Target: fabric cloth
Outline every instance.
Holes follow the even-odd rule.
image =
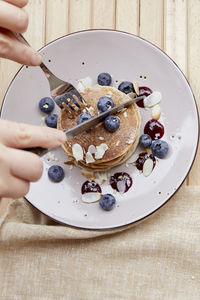
[[[40,213],[23,199],[12,202],[4,215],[0,220],[0,299],[7,300],[99,300],[129,299],[154,300],[160,299],[165,300],[200,300],[200,188],[183,186],[169,202],[156,213],[137,225],[110,231],[96,231],[82,230],[60,225]]]

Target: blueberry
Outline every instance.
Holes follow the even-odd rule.
[[[77,123],[78,125],[92,118],[91,114],[87,112],[86,113],[82,113],[78,116],[77,121]]]
[[[41,111],[45,113],[49,113],[53,111],[55,105],[53,100],[52,99],[48,97],[45,97],[41,99],[39,103],[39,107]]]
[[[110,115],[104,120],[104,125],[107,130],[112,132],[118,129],[120,125],[120,118],[118,116]]]
[[[122,92],[126,94],[133,92],[135,92],[134,88],[132,83],[127,81],[123,81],[123,83],[122,81],[118,87],[118,89]]]
[[[110,194],[105,194],[103,195],[102,195],[99,201],[99,203],[102,209],[107,210],[105,211],[109,211],[113,209],[116,203],[116,200],[114,196]]]
[[[45,122],[48,127],[57,128],[57,123],[58,115],[56,114],[50,114],[46,116],[45,121]]]
[[[100,73],[98,76],[97,81],[99,85],[104,86],[109,86],[111,84],[112,80],[111,75],[107,73]]]
[[[114,107],[114,103],[112,99],[108,97],[104,96],[106,97],[101,97],[98,101],[97,105],[98,109],[100,112],[104,112],[108,110],[109,109]]]
[[[152,141],[151,137],[147,134],[142,134],[140,137],[139,142],[141,145],[142,146],[145,148],[147,148],[151,146],[152,142]]]
[[[53,181],[54,182],[59,182],[63,180],[65,173],[64,175],[64,171],[62,167],[58,165],[55,165],[51,166],[48,170],[48,175],[49,179]]]
[[[153,142],[151,146],[151,150],[153,154],[154,155],[158,157],[159,158],[163,158],[167,155],[169,148],[168,143],[166,141],[160,140],[157,140],[153,141]]]

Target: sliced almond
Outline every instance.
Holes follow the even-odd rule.
[[[136,95],[139,95],[139,86],[137,81],[133,80],[132,81],[133,85]]]
[[[89,152],[87,152],[86,155],[86,162],[87,164],[95,162],[95,161],[91,153]]]
[[[93,107],[91,106],[87,108],[86,106],[86,109],[92,116],[94,116],[95,112]]]
[[[104,140],[104,137],[99,137],[99,140]]]
[[[126,184],[124,180],[121,180],[117,182],[117,188],[120,193],[124,193],[126,189]]]
[[[158,104],[159,103],[160,103],[162,96],[160,92],[158,91],[156,91],[154,92],[145,98],[144,97],[143,103],[144,101],[144,107],[145,107],[149,108],[154,106]]]
[[[97,151],[95,146],[94,145],[90,145],[88,148],[88,152],[92,153],[90,154],[95,154],[96,152]]]
[[[134,140],[135,139],[129,139],[127,142],[127,144],[132,144]]]
[[[116,145],[117,147],[120,143],[119,139],[116,143]]]
[[[136,93],[131,92],[131,93],[126,94],[132,99],[136,97]]]
[[[94,172],[86,170],[87,169],[82,169],[81,173],[82,175],[83,176],[89,179],[96,179],[96,177],[94,173]]]
[[[109,175],[109,173],[105,172],[97,172],[95,173],[96,177],[96,180],[95,180],[98,184],[102,184],[108,179]]]
[[[72,153],[74,157],[76,160],[76,161],[83,160],[83,149],[80,144],[77,144],[77,143],[73,145],[72,148]]]
[[[126,110],[123,114],[125,118],[127,117],[127,113]]]
[[[153,168],[153,160],[149,158],[144,162],[143,167],[143,173],[145,177],[149,176],[152,172]]]
[[[136,159],[137,161],[138,156],[139,155],[135,153],[127,159],[126,163],[129,164],[135,163]]]
[[[108,148],[107,144],[103,143],[98,146],[96,146],[96,150],[97,150],[95,154],[95,159],[101,159],[104,155],[106,151]]]
[[[98,201],[101,197],[101,193],[95,192],[88,192],[90,193],[86,193],[82,195],[82,201],[86,203],[93,203]]]
[[[152,112],[152,119],[158,120],[160,117],[161,113],[161,109],[159,104],[158,104],[152,107],[152,109],[151,114]]]

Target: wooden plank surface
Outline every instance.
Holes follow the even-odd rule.
[[[200,53],[199,49],[200,41],[200,36],[199,32],[200,24],[200,0],[194,0],[100,0],[30,0],[26,8],[29,14],[30,21],[28,30],[25,36],[34,48],[38,49],[47,43],[61,36],[71,32],[92,28],[115,29],[129,32],[140,36],[152,42],[162,49],[175,60],[187,77],[193,89],[199,108],[200,106],[200,98],[199,94],[200,86]],[[0,93],[0,101],[1,103],[8,86],[20,65],[11,61],[0,59],[0,80],[1,84]],[[188,185],[200,185],[200,170],[198,163],[200,156],[198,152],[198,156],[187,181]],[[1,200],[0,210],[4,209],[9,200]]]

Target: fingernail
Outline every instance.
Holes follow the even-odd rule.
[[[64,143],[66,140],[66,136],[64,132],[60,130],[58,130],[57,138],[60,143]]]
[[[42,62],[42,58],[40,54],[36,52],[32,55],[31,60],[31,64],[34,65],[40,65]]]

